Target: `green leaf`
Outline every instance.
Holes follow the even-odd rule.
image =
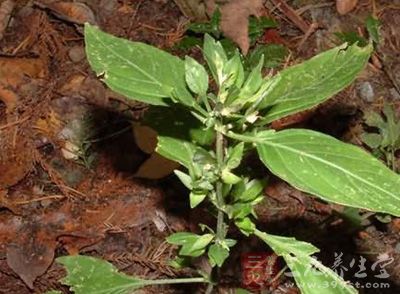
[[[199,236],[193,233],[189,232],[177,232],[167,237],[166,240],[169,243],[175,245],[184,245],[189,243],[193,243],[197,240]]]
[[[263,190],[266,185],[266,180],[252,179],[254,180],[252,180],[248,182],[242,182],[236,185],[235,186],[232,192],[232,196],[234,197],[234,201],[236,202],[240,201],[241,202],[247,202],[251,201],[255,199],[260,195],[262,194]]]
[[[364,114],[364,118],[365,122],[368,126],[375,127],[380,129],[384,129],[386,127],[384,119],[377,113],[373,111],[369,111]]]
[[[257,66],[251,71],[244,84],[240,91],[238,98],[233,103],[233,105],[245,104],[248,100],[249,96],[250,97],[259,90],[263,82],[262,74],[261,72],[264,62],[264,56],[261,56],[261,58],[259,61]]]
[[[247,217],[246,217],[242,219],[237,219],[235,220],[235,224],[241,231],[244,235],[248,236],[254,232],[255,228],[255,224]]]
[[[214,236],[215,235],[209,234],[204,234],[206,235],[197,236],[197,237],[194,242],[189,242],[183,245],[180,251],[179,252],[180,255],[197,257],[203,254],[208,244],[213,240]]]
[[[228,250],[220,245],[221,244],[213,244],[209,247],[208,252],[208,256],[212,265],[216,265],[219,267],[221,267],[226,259],[229,257],[229,250]]]
[[[45,294],[62,294],[62,292],[58,290],[51,290],[44,293]]]
[[[363,47],[367,46],[368,45],[368,41],[363,37],[358,34],[357,32],[351,31],[349,32],[338,32],[334,34],[344,43],[346,43],[349,45],[357,44],[358,46]]]
[[[193,188],[192,182],[192,178],[187,174],[184,173],[179,170],[174,170],[175,175],[176,175],[185,186],[187,188],[190,190],[194,189]]]
[[[242,85],[244,81],[244,71],[241,58],[240,59],[240,54],[237,49],[235,53],[233,56],[225,65],[223,71],[223,88],[228,88],[232,86],[233,85],[235,85],[238,90]]]
[[[212,74],[215,80],[220,87],[224,79],[224,74],[223,70],[228,60],[225,52],[220,42],[216,42],[210,35],[206,34],[204,40],[203,53]]]
[[[187,141],[182,140],[169,137],[158,136],[158,142],[156,150],[159,154],[168,159],[178,162],[184,166],[189,170],[192,166],[193,158],[197,151],[202,150],[203,152],[207,152],[205,150]]]
[[[249,19],[248,32],[251,44],[253,44],[258,38],[262,36],[267,28],[274,28],[278,26],[277,22],[270,18],[268,18],[263,16],[258,18],[256,17],[249,17]]]
[[[186,87],[184,62],[178,58],[154,47],[140,42],[133,42],[110,35],[101,31],[96,27],[85,23],[85,36],[86,52],[88,60],[92,68],[104,81],[111,89],[132,99],[155,105],[167,105],[171,103],[170,98],[173,96],[178,97],[180,102],[188,106],[193,106],[195,101]]]
[[[380,38],[379,29],[381,24],[379,20],[370,15],[366,20],[366,27],[370,37],[374,43],[378,44],[380,40]]]
[[[66,267],[67,275],[62,281],[63,284],[70,286],[70,290],[77,294],[94,294],[105,293],[110,294],[114,293],[117,294],[129,293],[146,285],[144,280],[118,272],[118,270],[109,262],[91,257],[77,255],[79,256],[66,256],[57,258],[57,262],[62,264]]]
[[[365,66],[370,56],[372,50],[372,46],[368,46],[361,48],[356,45],[349,46],[343,45],[320,54],[298,65],[285,69],[272,78],[272,80],[279,80],[279,83],[272,89],[259,106],[260,109],[270,108],[262,121],[268,123],[291,114],[316,106],[340,91],[353,82],[357,75]]]
[[[251,294],[253,293],[245,289],[241,288],[237,288],[236,290],[235,288],[235,294]]]
[[[244,147],[244,143],[242,142],[241,142],[234,147],[228,150],[226,167],[229,169],[234,169],[239,166],[243,156]]]
[[[266,45],[261,45],[257,46],[254,50],[252,50],[248,57],[246,61],[247,67],[254,68],[259,62],[261,56],[264,56],[264,62],[263,67],[270,68],[274,68],[280,65],[288,54],[288,50],[285,46],[278,44],[268,44]]]
[[[400,176],[390,170],[381,162],[363,150],[355,146],[347,144],[327,135],[314,131],[299,129],[293,129],[273,133],[269,132],[265,135],[259,133],[262,142],[257,143],[257,151],[262,161],[272,172],[300,190],[307,192],[327,201],[349,206],[366,209],[373,211],[387,213],[400,216]]]
[[[185,62],[185,76],[186,82],[192,92],[199,95],[206,95],[208,88],[208,75],[204,67],[200,64],[194,59],[186,55]]]
[[[295,240],[297,239],[268,234],[255,230],[255,234],[272,248],[276,254],[283,257],[293,274],[297,284],[301,290],[302,294],[321,294],[321,287],[323,287],[323,293],[334,294],[354,294],[358,293],[357,290],[350,285],[346,283],[343,279],[330,269],[326,267],[316,260],[311,255],[319,251],[318,249],[311,244],[306,242]]]
[[[204,129],[204,125],[183,107],[176,106],[172,107],[152,106],[145,113],[142,123],[152,128],[161,136],[171,137],[188,141],[201,145],[210,145],[213,143],[215,136],[215,132],[212,128]]]
[[[190,207],[193,208],[194,208],[200,204],[206,198],[207,194],[207,192],[191,192],[189,196],[190,198]]]
[[[227,169],[223,169],[221,174],[221,178],[225,184],[228,184],[233,185],[239,183],[241,180],[242,179],[238,176],[234,174],[228,170]]]
[[[253,213],[254,209],[252,204],[248,203],[237,203],[232,206],[232,217],[235,219],[242,219]]]
[[[383,139],[381,135],[376,133],[364,133],[362,134],[361,135],[361,140],[369,147],[373,149],[374,149],[378,148],[381,144]]]

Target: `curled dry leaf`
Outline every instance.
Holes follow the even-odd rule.
[[[135,177],[141,178],[152,179],[160,179],[170,175],[173,171],[179,167],[180,165],[163,157],[157,153],[155,151],[157,144],[157,132],[151,128],[147,126],[137,125],[133,125],[133,130],[136,144],[142,151],[146,153],[151,155],[139,168],[135,174]]]
[[[358,0],[336,0],[336,7],[339,14],[344,15],[348,13],[353,10],[356,6],[358,2]]]
[[[248,33],[248,20],[249,16],[260,16],[260,12],[263,7],[263,0],[231,0],[220,8],[221,12],[221,30],[225,36],[233,40],[240,48],[243,54],[246,55],[248,51],[250,44]]]
[[[59,18],[66,21],[82,25],[87,22],[91,24],[96,24],[96,20],[95,16],[93,12],[86,4],[77,2],[70,2],[58,1],[49,4],[37,3],[40,7],[49,9],[55,15]]]
[[[163,157],[157,153],[153,153],[139,168],[137,172],[135,173],[135,177],[141,178],[152,179],[160,179],[165,177],[171,174],[175,169],[179,168],[179,164]]]
[[[29,288],[33,289],[33,283],[37,277],[45,273],[53,261],[54,257],[54,251],[56,247],[56,240],[40,240],[39,238],[29,239],[30,235],[23,243],[9,245],[7,248],[7,264],[13,271],[19,275],[19,276]]]

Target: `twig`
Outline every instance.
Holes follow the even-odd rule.
[[[67,196],[61,195],[48,195],[50,196],[39,197],[41,198],[36,198],[31,200],[21,201],[14,202],[13,204],[19,205],[28,204],[34,202],[36,202],[51,199],[62,199],[66,197]]]
[[[29,115],[19,120],[5,124],[5,125],[0,126],[0,131],[13,126],[16,125],[17,125],[29,119],[30,117]]]
[[[296,10],[296,12],[299,16],[303,14],[307,11],[312,9],[321,8],[332,6],[335,4],[332,2],[325,2],[327,3],[314,4],[306,5]]]
[[[291,7],[284,1],[282,0],[269,0],[283,13],[301,30],[305,33],[307,33],[309,29],[310,25]]]
[[[308,30],[304,35],[298,45],[298,51],[299,53],[302,49],[305,43],[310,36],[318,29],[319,25],[319,24],[314,22],[310,25]]]

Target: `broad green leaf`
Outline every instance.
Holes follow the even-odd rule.
[[[260,104],[258,109],[263,109],[270,107],[263,120],[266,123],[315,106],[321,103],[351,84],[358,74],[365,66],[370,56],[372,49],[371,45],[361,48],[356,45],[349,46],[343,45],[322,53],[298,65],[285,69],[272,78],[272,80],[279,79],[279,83],[270,92]]]
[[[62,281],[63,284],[68,285],[75,294],[98,294],[102,293],[107,294],[127,294],[146,285],[144,280],[118,272],[118,270],[109,262],[99,259],[91,257],[77,255],[79,256],[66,256],[57,258],[57,262],[63,264],[67,271],[67,276]]]
[[[184,166],[188,169],[190,169],[193,161],[193,157],[198,150],[201,150],[201,148],[187,141],[182,140],[169,137],[158,136],[158,142],[156,150],[159,154],[168,159],[178,162]]]
[[[174,245],[184,245],[190,243],[194,243],[198,238],[200,236],[190,232],[178,232],[171,235],[166,238],[167,242]]]
[[[189,91],[187,90],[185,80],[185,68],[184,63],[181,59],[147,44],[121,39],[101,31],[97,27],[85,24],[85,41],[87,58],[92,68],[104,81],[111,89],[132,99],[155,105],[166,105],[171,104],[171,96],[176,97],[183,104],[189,106],[193,106],[195,102]]]
[[[257,151],[262,161],[272,172],[300,190],[307,192],[327,201],[349,206],[366,209],[373,211],[387,213],[400,216],[400,176],[393,172],[378,160],[363,150],[353,145],[344,143],[330,136],[318,132],[301,129],[293,129],[273,133],[259,134],[260,141],[257,145]]]
[[[193,142],[193,143],[203,145],[211,145],[215,138],[215,132],[212,128],[204,129],[204,125],[190,113],[187,109],[178,106],[172,107],[152,106],[145,113],[142,123],[152,128],[161,136],[171,137]]]
[[[213,244],[209,247],[208,252],[208,256],[212,265],[216,265],[219,267],[221,267],[224,262],[229,256],[229,250],[223,247],[219,244]]]
[[[206,34],[204,40],[203,53],[212,74],[215,80],[219,86],[223,83],[224,79],[224,74],[223,70],[228,60],[225,52],[220,42],[214,40],[210,35]]]
[[[44,293],[45,294],[62,294],[62,292],[58,290],[51,290]]]
[[[330,269],[325,266],[311,256],[313,254],[320,250],[309,243],[286,237],[271,235],[255,230],[255,234],[272,248],[276,254],[283,257],[291,270],[297,284],[301,290],[302,294],[318,294],[322,293],[335,294],[356,294],[357,290],[350,285],[346,283],[343,279]]]
[[[199,95],[206,95],[208,88],[208,75],[204,67],[200,64],[194,59],[186,55],[185,62],[185,76],[186,82],[192,92]]]

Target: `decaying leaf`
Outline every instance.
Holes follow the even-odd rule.
[[[54,251],[56,247],[56,240],[49,238],[50,235],[43,231],[39,231],[35,238],[25,232],[23,234],[24,238],[19,239],[20,242],[11,244],[7,247],[7,263],[12,270],[16,272],[29,288],[33,289],[33,283],[38,276],[44,274],[53,261],[54,257]]]
[[[356,6],[358,2],[358,0],[336,0],[336,7],[339,14],[344,15],[348,13],[353,10]]]
[[[221,12],[221,29],[225,36],[231,39],[238,44],[244,55],[246,55],[248,51],[250,44],[248,33],[248,20],[249,16],[260,16],[260,12],[263,7],[263,1],[259,0],[231,0],[220,8]]]
[[[48,74],[48,69],[46,61],[40,58],[14,58],[0,57],[0,101],[6,103],[7,111],[10,112],[18,105],[19,96],[17,93],[17,89],[22,85],[30,82],[30,79],[44,78]]]
[[[157,132],[153,129],[151,127],[140,125],[135,124],[134,126],[133,124],[133,130],[136,144],[142,151],[148,154],[149,154],[153,153],[157,145]]]
[[[153,153],[139,168],[137,172],[135,173],[135,177],[141,178],[154,179],[160,179],[172,174],[173,171],[179,167],[177,163],[167,159],[157,153]]]
[[[4,34],[4,32],[9,22],[11,15],[12,12],[15,6],[15,5],[14,1],[10,0],[5,0],[7,1],[3,1],[0,6],[0,40],[3,38]]]
[[[55,15],[61,19],[74,23],[82,25],[87,22],[91,24],[96,24],[96,20],[95,16],[93,12],[86,4],[78,2],[73,2],[57,1],[52,3],[47,4],[43,3],[37,3],[40,7],[49,9]]]

